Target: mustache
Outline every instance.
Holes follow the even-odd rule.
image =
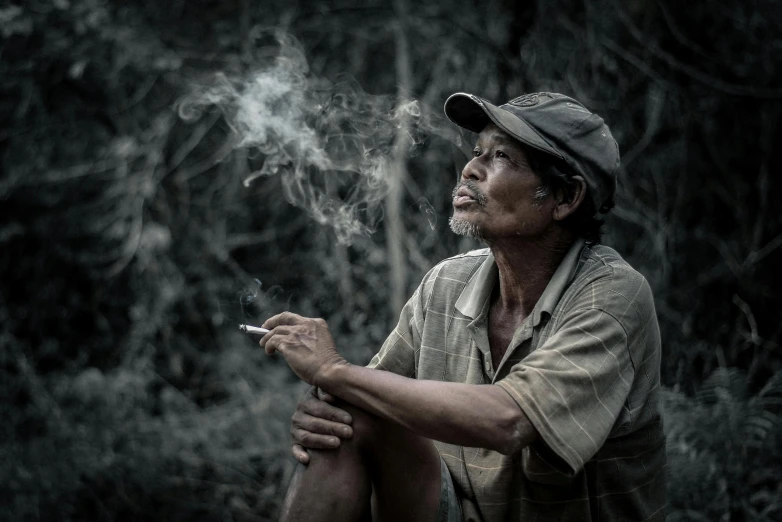
[[[476,203],[480,206],[486,206],[487,201],[487,197],[479,190],[476,183],[472,180],[467,180],[459,183],[455,187],[452,192],[452,199],[455,198],[460,188],[465,187],[469,190],[475,199]]]

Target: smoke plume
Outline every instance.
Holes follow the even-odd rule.
[[[181,100],[178,106],[180,116],[186,120],[198,119],[208,108],[217,107],[222,111],[231,129],[235,147],[262,154],[263,166],[245,179],[246,187],[261,176],[280,175],[286,200],[308,212],[317,222],[333,227],[340,242],[349,244],[355,235],[373,233],[382,215],[382,201],[387,192],[393,152],[401,147],[409,153],[422,142],[425,132],[432,129],[416,101],[367,94],[351,79],[330,82],[311,74],[301,46],[293,37],[277,31],[275,37],[279,51],[270,62],[243,79],[219,74],[211,85],[195,89]]]

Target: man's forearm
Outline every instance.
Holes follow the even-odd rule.
[[[399,424],[421,436],[444,442],[473,447],[481,447],[509,454],[531,443],[538,435],[524,413],[502,387],[491,385],[478,385],[411,379],[389,372],[347,364],[342,364],[331,367],[321,375],[316,383],[319,387],[347,402],[385,419]]]

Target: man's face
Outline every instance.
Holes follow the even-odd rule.
[[[473,152],[473,157],[463,169],[462,176],[453,193],[454,214],[451,220],[451,229],[458,234],[469,235],[483,239],[490,243],[508,237],[533,237],[542,234],[552,222],[553,199],[540,191],[541,178],[531,170],[524,147],[516,140],[491,123],[480,133]]]

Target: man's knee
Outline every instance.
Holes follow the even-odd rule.
[[[408,429],[396,423],[385,420],[378,416],[340,400],[335,406],[345,410],[352,416],[352,422],[353,434],[351,438],[342,440],[342,448],[350,451],[354,451],[372,465],[382,468],[390,466],[403,465],[407,467],[419,465],[432,468],[439,475],[439,454],[432,440],[419,436]]]
[[[340,400],[333,405],[344,410],[350,414],[352,419],[351,426],[353,433],[350,439],[343,439],[343,442],[355,444],[363,448],[370,448],[381,439],[385,439],[394,432],[402,429],[396,425],[362,409]]]

